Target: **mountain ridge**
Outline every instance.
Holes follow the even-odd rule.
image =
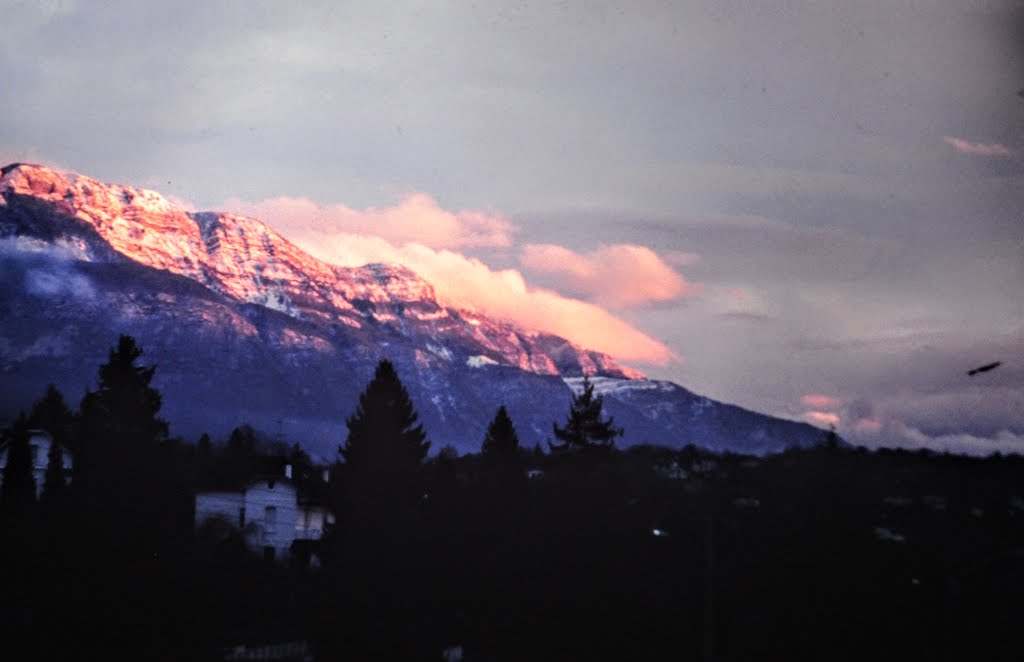
[[[224,212],[186,212],[152,191],[102,183],[82,175],[22,164],[0,169],[0,235],[6,260],[0,268],[0,314],[17,323],[0,330],[0,370],[8,387],[0,387],[0,410],[27,406],[50,380],[71,393],[91,385],[98,365],[120,332],[133,334],[158,368],[156,384],[165,394],[165,414],[179,433],[224,433],[243,421],[302,440],[326,456],[343,435],[343,423],[379,358],[395,362],[436,442],[475,452],[487,423],[499,404],[507,405],[527,445],[545,442],[566,412],[575,381],[588,373],[601,381],[607,408],[628,431],[624,443],[696,444],[709,447],[761,453],[818,442],[824,432],[806,424],[774,418],[710,400],[671,383],[648,380],[604,354],[585,350],[558,336],[527,331],[473,312],[440,305],[432,285],[401,265],[334,266],[313,258],[257,219]]]
[[[184,212],[154,191],[115,184],[104,184],[86,176],[28,164],[6,166],[0,179],[0,195],[9,208],[27,196],[36,202],[49,203],[56,212],[83,225],[117,254],[140,263],[192,279],[240,301],[264,305],[297,317],[311,317],[327,324],[343,324],[360,329],[368,317],[379,323],[425,323],[447,333],[461,333],[481,343],[489,358],[541,374],[572,374],[574,362],[582,372],[632,378],[643,377],[638,371],[617,364],[610,356],[581,348],[549,334],[531,331],[470,311],[441,306],[432,285],[402,265],[373,264],[356,268],[333,266],[309,255],[258,219],[227,212]],[[554,345],[564,354],[569,344],[576,355],[560,366],[543,345]],[[108,253],[89,241],[85,259],[111,259]],[[480,326],[489,327],[489,333],[481,332]]]

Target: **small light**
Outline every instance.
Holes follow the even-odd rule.
[[[652,528],[651,532],[653,536],[658,537],[665,537],[669,535],[667,531],[657,528]]]

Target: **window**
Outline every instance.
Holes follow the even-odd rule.
[[[277,516],[277,510],[276,506],[267,506],[265,510],[264,527],[266,534],[272,534],[276,532]]]

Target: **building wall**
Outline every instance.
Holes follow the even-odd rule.
[[[282,479],[264,479],[249,485],[244,494],[247,520],[253,524],[252,529],[246,531],[247,542],[255,549],[263,549],[273,547],[277,557],[287,555],[294,540],[298,515],[297,494],[293,485]],[[274,522],[268,521],[269,509],[274,509]]]
[[[41,430],[32,430],[30,433],[29,444],[32,455],[33,468],[32,472],[35,483],[36,496],[37,500],[41,495],[45,479],[45,475],[50,447],[53,442],[49,433]],[[72,457],[64,448],[62,454],[62,462],[64,469],[66,485],[69,481],[72,466]],[[0,478],[6,470],[8,450],[5,448],[0,451]]]
[[[322,538],[325,525],[333,520],[324,507],[298,504],[296,488],[290,481],[280,478],[265,478],[249,484],[244,491],[232,492],[209,492],[197,493],[195,501],[195,523],[197,527],[211,518],[219,517],[242,531],[247,545],[254,553],[265,553],[267,547],[273,548],[275,559],[288,556],[294,540],[318,540]]]
[[[243,492],[204,492],[196,495],[195,502],[195,523],[197,527],[210,519],[218,517],[223,519],[229,524],[240,529],[244,528],[244,523],[240,517],[240,512],[245,505]]]
[[[325,527],[328,522],[332,522],[332,518],[324,507],[314,506],[307,505],[300,507],[296,523],[295,538],[302,540],[318,540],[322,538]]]

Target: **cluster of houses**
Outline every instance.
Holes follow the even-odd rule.
[[[201,491],[195,494],[194,522],[198,530],[207,527],[240,533],[249,549],[271,560],[289,560],[298,552],[315,563],[315,554],[310,555],[311,544],[321,539],[327,526],[333,523],[333,516],[325,506],[299,488],[293,478],[291,465],[285,465],[282,475],[255,475],[241,485],[228,489]],[[51,446],[56,443],[47,431],[33,429],[29,434],[32,470],[38,499],[42,490]],[[73,465],[72,456],[66,449],[62,449],[62,462],[66,484],[70,483]],[[0,445],[0,481],[6,472],[8,457],[8,445]],[[322,478],[328,480],[328,472],[324,470]]]

